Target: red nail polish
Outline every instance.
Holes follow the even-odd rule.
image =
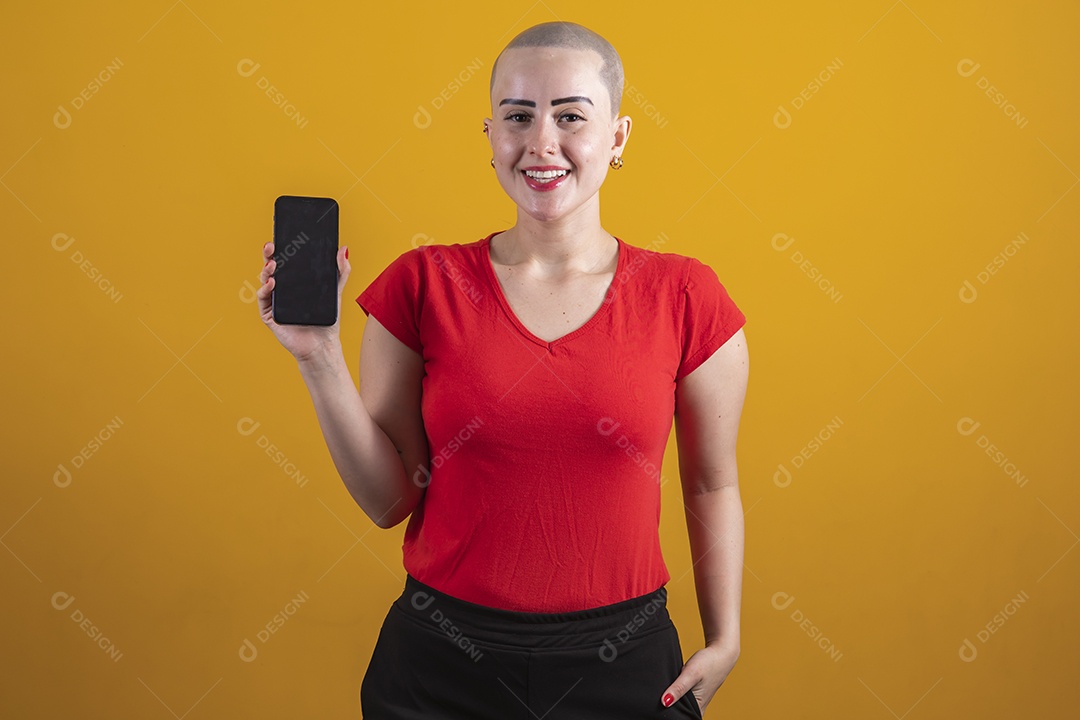
[[[671,693],[667,693],[663,699],[663,703],[666,708],[672,705],[674,701],[674,697]]]
[[[345,258],[348,259],[349,255],[349,251],[347,247],[346,246],[345,254]]]

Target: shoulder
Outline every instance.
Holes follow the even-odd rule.
[[[424,259],[437,262],[441,258],[460,258],[476,255],[490,237],[489,236],[465,243],[440,243],[432,241],[430,237],[420,234],[413,238],[413,248],[404,254],[414,254],[417,259]]]
[[[481,245],[487,239],[485,238],[466,243],[454,243],[450,244],[433,242],[429,236],[423,234],[419,234],[412,239],[413,246],[409,249],[402,252],[390,263],[403,268],[409,268],[419,273],[427,272],[432,266],[438,266],[450,262],[461,262],[475,258]]]
[[[658,251],[656,242],[644,247],[633,245],[623,240],[623,245],[629,249],[629,257],[624,267],[626,272],[635,274],[644,271],[655,282],[663,282],[681,290],[692,289],[694,285],[717,277],[715,271],[701,260],[691,256],[673,252]]]

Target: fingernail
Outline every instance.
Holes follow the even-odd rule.
[[[349,255],[349,251],[348,247],[346,247],[345,252],[345,258],[348,259]]]
[[[665,707],[671,706],[674,701],[674,697],[671,693],[667,693],[663,699],[663,703]]]

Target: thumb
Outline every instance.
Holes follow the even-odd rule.
[[[666,707],[670,707],[683,696],[687,688],[682,676],[680,675],[663,693],[661,702]]]
[[[346,282],[351,271],[351,265],[348,259],[348,247],[346,246],[339,250],[337,256],[339,275],[339,289],[343,290]]]

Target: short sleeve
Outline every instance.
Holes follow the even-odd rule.
[[[713,269],[695,258],[689,258],[687,277],[683,292],[682,359],[675,378],[677,380],[689,374],[703,363],[746,323],[745,316],[732,300]]]
[[[422,355],[423,347],[420,336],[420,320],[423,292],[420,249],[412,249],[402,254],[381,272],[355,300],[366,315],[373,315],[391,333],[404,344]]]

